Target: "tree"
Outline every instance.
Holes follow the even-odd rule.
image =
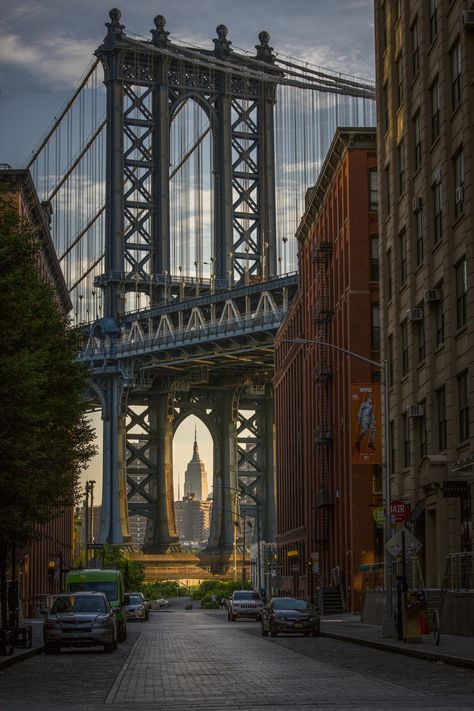
[[[0,573],[4,581],[7,555],[12,546],[27,546],[34,538],[38,526],[57,517],[65,507],[74,504],[77,499],[80,473],[95,451],[93,431],[85,416],[86,404],[83,395],[88,372],[77,360],[79,349],[79,336],[61,312],[53,288],[39,273],[38,245],[30,227],[21,221],[16,211],[8,200],[0,196],[0,402],[0,430],[2,438],[2,456],[0,462]],[[6,619],[5,592],[2,585],[2,627]]]
[[[104,544],[104,568],[113,568],[121,570],[124,577],[126,590],[131,591],[136,591],[140,589],[145,577],[145,568],[143,564],[137,561],[130,560],[120,545],[116,545]]]

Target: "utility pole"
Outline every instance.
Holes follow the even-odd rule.
[[[245,512],[242,517],[243,519],[243,542],[242,565],[242,588],[245,589],[246,579],[246,517]]]
[[[90,489],[90,542],[94,542],[94,509],[93,505],[94,499],[94,490],[95,480],[89,481]],[[96,566],[96,553],[94,548],[94,555],[93,553],[94,561],[94,569]]]
[[[88,563],[88,554],[89,532],[89,493],[90,489],[89,485],[89,481],[86,481],[85,490],[85,515],[84,513],[85,521],[85,566],[87,569]]]

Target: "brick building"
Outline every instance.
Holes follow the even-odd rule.
[[[380,199],[381,317],[383,357],[390,361],[390,414],[393,496],[416,508],[415,533],[423,545],[419,556],[427,588],[441,588],[446,567],[446,555],[464,553],[467,566],[472,564],[474,428],[470,424],[474,401],[473,300],[474,296],[473,183],[472,159],[474,147],[473,107],[474,3],[461,0],[412,1],[375,3],[379,184],[384,199]]]
[[[381,503],[381,467],[372,463],[380,460],[369,449],[357,465],[352,463],[357,446],[351,435],[351,384],[369,384],[380,380],[380,370],[322,345],[300,345],[284,343],[285,339],[316,339],[338,346],[374,360],[379,361],[379,315],[376,165],[376,135],[374,129],[340,128],[336,132],[316,185],[307,192],[305,213],[298,228],[300,281],[298,293],[276,339],[276,370],[274,379],[277,440],[278,533],[277,541],[282,587],[285,592],[302,596],[316,595],[316,587],[337,589],[348,609],[360,609],[361,566],[381,557],[382,529],[377,527],[373,515],[374,508]],[[379,415],[376,425],[381,426]]]
[[[31,615],[38,604],[43,604],[45,594],[60,592],[63,588],[64,580],[64,570],[72,566],[73,557],[74,535],[73,508],[68,507],[54,520],[37,528],[37,537],[27,551],[21,554],[17,552],[19,590],[21,607],[24,615]],[[15,170],[5,164],[0,164],[0,183],[3,196],[10,200],[17,210],[19,215],[32,226],[40,248],[38,256],[38,268],[41,275],[53,285],[60,308],[65,315],[73,308],[51,237],[49,224],[51,212],[50,203],[40,203],[38,196],[29,171],[23,169]]]

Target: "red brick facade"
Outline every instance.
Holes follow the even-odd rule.
[[[361,361],[320,345],[286,344],[283,339],[305,338],[322,340],[374,360],[379,360],[378,301],[378,261],[370,256],[377,253],[377,220],[376,191],[369,190],[376,180],[376,138],[374,129],[338,129],[316,185],[307,194],[305,214],[298,229],[300,284],[298,294],[276,340],[276,373],[274,377],[277,438],[278,544],[279,562],[282,567],[282,588],[287,593],[308,597],[319,588],[341,582],[348,609],[360,609],[361,565],[376,560],[376,540],[380,537],[372,515],[375,506],[380,505],[381,469],[370,464],[352,464],[350,383],[369,383],[380,379],[380,370]],[[311,574],[313,564],[320,572]]]

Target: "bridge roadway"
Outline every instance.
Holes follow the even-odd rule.
[[[236,711],[331,710],[415,711],[439,709],[456,711],[474,708],[474,671],[441,665],[326,638],[262,638],[257,623],[250,621],[227,622],[226,611],[184,611],[184,599],[172,601],[170,609],[152,613],[149,623],[129,623],[129,640],[112,655],[92,650],[68,650],[57,656],[39,655],[0,672],[0,706],[3,711],[138,711],[212,711],[232,709]]]
[[[181,369],[210,367],[232,369],[236,366],[245,370],[260,366],[272,375],[273,367],[273,340],[290,306],[297,287],[297,273],[292,273],[263,282],[237,285],[231,289],[204,294],[190,293],[189,285],[182,299],[175,293],[168,303],[122,315],[120,322],[120,333],[117,338],[108,339],[103,332],[104,319],[93,325],[91,335],[80,359],[99,371],[105,361],[134,362],[136,369],[146,369],[155,373],[159,370],[171,372]]]

